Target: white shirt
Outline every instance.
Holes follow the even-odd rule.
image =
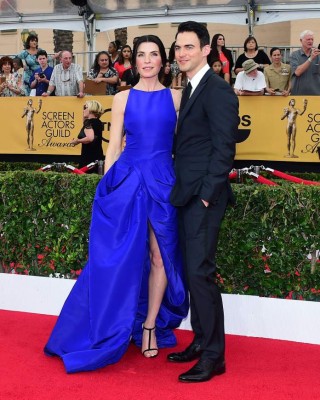
[[[266,83],[264,75],[262,72],[258,71],[258,75],[255,77],[251,77],[247,75],[244,71],[240,71],[236,77],[236,80],[234,86],[235,89],[249,91],[256,92],[260,91],[265,88],[266,88]]]
[[[192,90],[190,96],[191,96],[203,77],[210,68],[208,64],[205,64],[193,77],[189,82],[190,82],[192,86]]]

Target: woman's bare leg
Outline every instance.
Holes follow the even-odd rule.
[[[150,255],[151,265],[149,280],[148,312],[144,325],[145,327],[150,329],[155,327],[155,323],[160,307],[167,284],[167,280],[162,259],[157,241],[152,227],[149,224]],[[153,350],[144,352],[149,346],[149,331],[144,330],[142,340],[142,351],[146,357],[154,357],[158,352],[157,350]],[[157,349],[157,345],[155,333],[155,329],[151,333],[151,343],[150,348]]]

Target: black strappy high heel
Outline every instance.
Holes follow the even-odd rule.
[[[156,327],[151,328],[147,328],[143,325],[142,327],[144,332],[144,330],[148,331],[148,348],[141,353],[147,358],[154,358],[158,356],[158,352],[159,352],[158,348],[151,348],[151,335],[153,330],[154,332],[155,328]],[[150,352],[148,351],[157,351],[157,353],[153,355],[150,355],[149,357],[145,355],[146,352]]]

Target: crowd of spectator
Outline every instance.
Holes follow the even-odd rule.
[[[211,51],[208,57],[208,63],[215,73],[232,85],[237,95],[280,95],[284,96],[293,95],[320,95],[320,48],[314,46],[314,32],[305,29],[300,36],[301,48],[290,55],[290,65],[283,62],[280,47],[273,47],[270,51],[270,58],[258,45],[256,38],[252,36],[246,38],[243,46],[244,52],[234,61],[231,50],[226,47],[224,34],[218,33],[213,36],[211,44]],[[64,50],[51,56],[44,50],[38,47],[38,36],[31,34],[26,40],[25,49],[13,58],[5,56],[0,59],[0,97],[27,96],[74,96],[83,97],[86,92],[82,67],[72,62],[74,56],[71,52]],[[113,95],[120,90],[124,90],[137,84],[139,77],[131,66],[132,50],[128,44],[121,47],[120,41],[116,40],[109,43],[108,51],[100,51],[96,56],[93,64],[86,77],[96,84],[103,84],[105,95]],[[164,86],[180,89],[186,85],[186,78],[179,68],[174,55],[175,42],[173,42],[168,53],[168,57],[163,76],[159,79]],[[53,60],[59,61],[53,68],[52,64]],[[133,46],[138,38],[133,39]]]

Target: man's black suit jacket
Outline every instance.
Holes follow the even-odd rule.
[[[223,189],[228,188],[231,202],[233,198],[229,178],[229,173],[232,167],[235,153],[236,136],[239,122],[238,109],[238,99],[229,84],[210,69],[206,73],[193,93],[178,118],[177,133],[174,149],[175,159],[176,182],[171,193],[171,203],[176,206],[184,206],[195,194],[212,204],[216,203]]]

